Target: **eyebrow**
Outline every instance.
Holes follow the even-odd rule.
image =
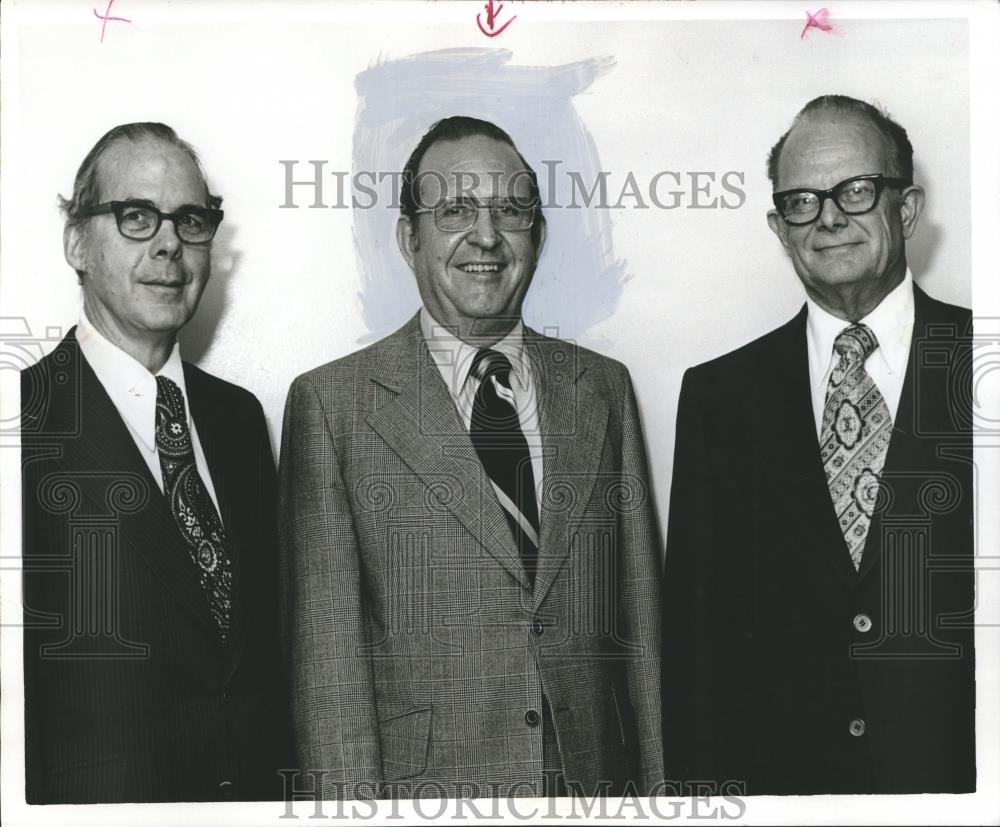
[[[120,200],[125,203],[132,204],[139,206],[145,206],[159,210],[155,202],[149,199],[132,197],[127,197]],[[196,210],[206,210],[211,209],[209,206],[189,203],[180,205],[173,211],[176,212],[193,209]]]

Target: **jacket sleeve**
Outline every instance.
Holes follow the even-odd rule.
[[[321,396],[305,377],[298,378],[290,389],[284,417],[279,483],[283,637],[289,669],[296,759],[304,777],[297,783],[305,789],[322,784],[324,798],[371,798],[380,785],[382,772],[371,664],[365,653],[367,647],[363,572],[350,504],[350,492],[346,489],[338,463],[338,454]]]
[[[620,513],[623,572],[621,603],[621,619],[626,641],[635,645],[628,667],[628,685],[639,737],[642,795],[651,795],[663,778],[660,682],[660,557],[661,541],[656,519],[647,460],[636,400],[628,372],[624,369],[622,380],[621,410],[622,422],[622,496],[629,499],[622,501]]]

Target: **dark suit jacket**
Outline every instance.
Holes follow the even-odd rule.
[[[287,700],[281,688],[277,631],[275,466],[261,406],[249,392],[184,364],[188,401],[209,466],[234,566],[235,598],[231,644],[219,644],[195,569],[164,498],[113,403],[79,350],[73,330],[51,354],[22,373],[24,595],[25,617],[26,796],[29,803],[277,799],[283,795],[277,767],[287,765]]]
[[[627,371],[618,363],[573,345],[528,332],[526,344],[537,382],[544,472],[538,573],[532,591],[500,505],[415,319],[375,345],[298,377],[288,395],[281,456],[282,542],[288,589],[287,603],[298,758],[305,769],[324,769],[328,795],[489,796],[540,795],[543,764],[542,694],[548,699],[567,783],[589,790],[649,789],[662,775],[659,721],[659,557],[652,501],[636,405]]]
[[[915,324],[902,395],[859,573],[854,570],[834,514],[821,463],[809,388],[805,308],[788,324],[734,352],[688,371],[681,390],[665,571],[664,626],[664,746],[668,779],[744,782],[749,794],[963,792],[975,790],[973,607],[973,499],[970,426],[971,316],[967,310],[937,302],[915,287]]]

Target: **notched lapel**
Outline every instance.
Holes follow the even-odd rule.
[[[247,622],[242,571],[242,549],[256,540],[246,535],[241,517],[251,501],[243,503],[242,510],[237,501],[243,496],[247,496],[247,481],[255,471],[246,467],[246,452],[254,449],[240,424],[232,421],[232,412],[213,402],[213,397],[200,378],[185,367],[185,381],[188,391],[188,405],[193,418],[218,501],[219,512],[227,538],[226,551],[230,558],[233,582],[230,631],[231,635],[228,645],[224,648],[227,674],[235,668],[246,642]]]
[[[470,504],[468,496],[448,496],[444,491],[439,500],[483,546],[526,590],[529,586],[508,523],[440,373],[423,339],[417,318],[413,320],[397,334],[398,346],[385,349],[371,379],[390,392],[392,398],[366,417],[366,422],[430,490],[440,490],[442,480],[456,480],[458,492],[470,492],[477,508]]]
[[[540,402],[539,414],[543,449],[543,488],[541,500],[539,561],[534,594],[535,607],[539,605],[570,554],[571,530],[590,500],[598,472],[608,425],[609,407],[605,398],[593,391],[585,370],[578,364],[576,348],[571,343],[541,337],[529,329],[527,347],[537,378],[536,395]]]
[[[849,585],[858,578],[838,524],[821,459],[811,395],[806,328],[807,309],[803,309],[771,344],[772,351],[754,365],[756,402],[751,407],[755,418],[747,433],[747,439],[760,439],[763,445],[762,457],[771,467],[775,490],[773,494],[788,503],[783,515],[797,527],[803,553],[817,553],[823,555],[838,577]]]
[[[84,395],[82,407],[82,431],[66,449],[66,457],[73,467],[89,469],[84,478],[117,477],[134,482],[141,480],[145,485],[147,499],[145,504],[117,518],[119,555],[135,555],[142,560],[180,604],[215,636],[215,629],[210,617],[207,603],[188,552],[164,497],[109,396],[85,360],[80,359],[81,388]],[[102,496],[95,503],[107,509],[106,502]]]

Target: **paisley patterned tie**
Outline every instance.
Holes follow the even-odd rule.
[[[196,567],[202,588],[208,600],[210,612],[223,642],[227,640],[230,627],[232,583],[231,565],[225,549],[226,539],[221,520],[197,470],[185,410],[184,398],[179,386],[166,376],[157,376],[156,423],[155,440],[159,455],[166,496],[172,513]]]
[[[892,418],[884,398],[865,368],[865,360],[879,345],[874,333],[865,325],[853,325],[840,333],[835,340],[834,349],[839,358],[832,371],[827,391],[820,441],[822,458],[833,505],[855,569],[859,569],[892,430]]]

